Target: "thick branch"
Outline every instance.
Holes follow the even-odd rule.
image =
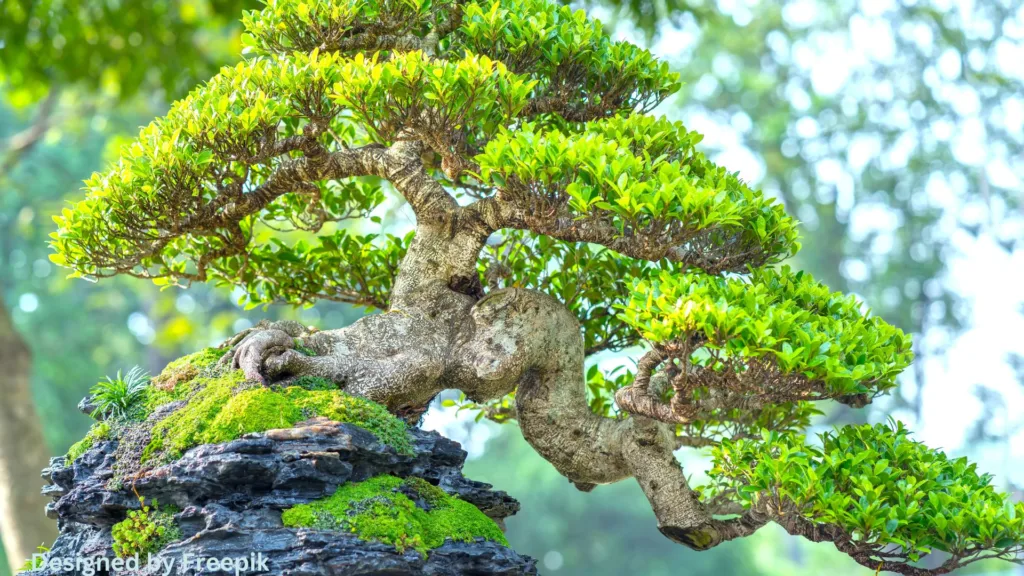
[[[669,238],[662,235],[649,235],[638,232],[622,233],[612,221],[598,216],[579,217],[570,213],[565,204],[548,205],[543,203],[533,206],[507,199],[500,193],[496,196],[484,199],[469,205],[467,209],[494,231],[505,229],[524,230],[569,242],[584,242],[602,245],[629,257],[655,262],[665,259],[697,267],[711,274],[727,271],[745,271],[748,264],[758,265],[763,255],[736,249],[728,243],[713,248],[708,237],[714,230],[710,228],[694,232],[683,238]]]
[[[437,44],[437,38],[423,37],[411,34],[394,34],[386,33],[380,34],[368,32],[340,39],[334,43],[321,45],[322,51],[337,52],[359,52],[396,51],[410,51],[421,50],[428,53],[433,51]]]
[[[454,200],[438,183],[427,176],[420,158],[423,148],[420,143],[412,141],[400,141],[388,148],[377,145],[372,145],[299,158],[285,161],[264,184],[251,193],[244,195],[241,201],[229,206],[217,223],[221,225],[237,221],[260,210],[272,201],[283,194],[301,189],[318,181],[341,179],[360,176],[376,176],[389,180],[411,205],[419,218],[428,218],[450,210],[455,206]]]
[[[399,141],[389,148],[378,169],[377,175],[390,181],[409,203],[415,212],[418,223],[428,223],[441,220],[456,209],[457,205],[454,199],[439,182],[429,176],[420,156],[425,152],[425,145],[418,141]]]
[[[961,559],[955,556],[950,558],[937,568],[918,568],[911,565],[896,552],[892,554],[880,553],[874,545],[858,543],[846,532],[837,526],[829,524],[815,523],[803,517],[795,511],[790,510],[784,515],[773,515],[772,520],[792,535],[801,536],[813,542],[829,542],[835,545],[838,550],[847,554],[861,565],[878,571],[890,571],[909,576],[921,576],[946,574],[962,566]],[[783,508],[777,501],[773,504]],[[771,506],[773,503],[765,503],[764,506]]]
[[[621,409],[630,414],[649,417],[662,422],[669,423],[679,422],[684,423],[688,420],[674,414],[670,405],[662,401],[658,392],[652,389],[651,382],[654,370],[665,358],[659,350],[651,350],[642,357],[638,363],[636,376],[632,385],[627,386],[616,391],[615,396],[615,402]]]
[[[465,303],[461,313],[440,316],[419,306],[365,318],[348,328],[311,335],[304,343],[320,354],[310,358],[290,349],[292,340],[288,335],[250,337],[236,352],[236,358],[258,358],[249,364],[274,379],[302,374],[320,375],[341,384],[346,391],[373,399],[396,411],[424,405],[442,389],[458,388],[477,403],[501,397],[516,389],[516,415],[526,441],[581,490],[635,476],[651,503],[662,531],[670,538],[702,550],[739,535],[757,523],[750,521],[716,522],[691,490],[673,453],[677,445],[673,426],[640,417],[623,420],[605,419],[589,411],[583,379],[583,343],[578,322],[564,306],[547,295],[519,288],[494,291],[476,303]]]
[[[193,273],[183,272],[181,278],[205,282],[207,265],[215,259],[244,253],[250,239],[241,233],[239,223],[266,208],[270,203],[285,194],[310,188],[317,182],[363,176],[376,176],[392,181],[413,208],[419,220],[428,222],[440,220],[455,208],[454,199],[436,182],[428,177],[419,157],[422,147],[416,142],[399,142],[388,148],[376,145],[340,150],[328,153],[311,146],[308,141],[300,137],[269,145],[268,155],[289,150],[309,150],[312,155],[284,160],[261,185],[248,193],[231,183],[224,186],[215,197],[180,220],[163,223],[139,222],[139,230],[130,229],[131,237],[123,231],[105,230],[109,234],[131,239],[139,248],[123,255],[94,253],[90,256],[96,267],[94,275],[104,277],[123,273],[149,277],[148,272],[135,270],[139,263],[162,253],[173,240],[188,234],[219,236],[224,247],[217,252],[205,255]]]

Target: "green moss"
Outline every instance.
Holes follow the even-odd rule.
[[[235,371],[220,377],[195,379],[189,383],[189,390],[180,390],[176,388],[169,392],[170,400],[177,400],[176,395],[198,389],[189,400],[187,404],[159,422],[153,428],[151,441],[142,454],[142,463],[146,463],[159,455],[163,461],[177,459],[187,449],[207,442],[205,439],[211,423],[216,419],[232,398],[234,389],[246,381],[241,371]]]
[[[158,391],[170,392],[174,390],[178,384],[190,381],[200,375],[202,371],[213,368],[227,352],[228,348],[207,348],[205,349],[170,362],[159,375],[152,379],[152,385]]]
[[[291,385],[308,390],[314,391],[321,390],[334,390],[338,389],[337,384],[325,378],[312,376],[301,376],[295,380]]]
[[[441,546],[447,538],[457,541],[471,542],[478,538],[484,538],[508,546],[507,540],[496,523],[471,504],[453,497],[419,478],[402,479],[387,475],[381,475],[360,483],[349,483],[338,489],[332,496],[307,504],[296,506],[285,511],[281,517],[285,527],[305,527],[324,530],[344,530],[355,534],[362,539],[382,542],[393,545],[401,552],[410,548],[425,554],[427,550]],[[427,501],[429,510],[420,509],[406,494],[407,490]]]
[[[285,389],[282,394],[304,411],[307,416],[315,415],[325,417],[335,421],[354,424],[371,432],[383,443],[393,447],[401,453],[411,453],[412,449],[408,439],[406,424],[392,414],[383,406],[363,398],[349,395],[335,388],[330,390],[307,390],[294,386]]]
[[[112,526],[113,548],[114,552],[121,558],[125,558],[137,555],[142,556],[158,551],[173,542],[182,538],[182,533],[174,521],[173,516],[175,511],[169,508],[165,509],[159,509],[155,501],[152,506],[148,505],[140,498],[142,509],[128,512],[126,520]]]
[[[150,411],[167,402],[187,400],[185,405],[154,425],[149,443],[142,453],[141,462],[166,462],[178,458],[188,449],[202,444],[226,442],[248,433],[288,427],[314,416],[322,416],[336,421],[355,424],[375,434],[380,441],[403,453],[411,452],[405,423],[389,413],[386,408],[367,400],[345,394],[332,384],[329,389],[306,389],[296,386],[279,389],[248,386],[240,370],[217,375],[214,370],[211,376],[198,378],[176,385],[173,390],[154,391],[147,401]],[[305,382],[312,387],[327,387],[323,383]]]
[[[69,466],[79,457],[94,446],[96,442],[107,439],[112,431],[109,422],[100,422],[93,425],[90,430],[84,438],[70,447],[66,457],[66,465]]]
[[[248,433],[277,428],[287,428],[304,419],[302,410],[298,406],[283,395],[266,388],[258,388],[244,391],[230,398],[210,424],[202,439],[204,443],[216,443],[228,441]]]
[[[181,358],[177,361],[184,361],[200,369],[211,367],[221,360],[228,352],[230,348],[218,348],[210,347]]]
[[[417,477],[409,477],[404,480],[403,484],[403,488],[407,490],[420,499],[424,500],[429,506],[439,506],[446,502],[450,496],[440,488],[421,478]]]
[[[307,356],[317,356],[316,352],[312,349],[303,345],[301,339],[294,339],[295,350]]]

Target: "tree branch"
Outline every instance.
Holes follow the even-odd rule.
[[[2,154],[3,160],[0,164],[0,175],[10,171],[23,155],[27,153],[39,143],[49,130],[52,124],[54,110],[59,99],[60,89],[54,86],[50,90],[40,105],[35,119],[29,127],[13,135],[6,141]]]
[[[751,253],[746,251],[733,252],[728,242],[721,248],[703,249],[715,228],[686,233],[683,237],[670,238],[662,234],[645,234],[640,231],[622,231],[612,221],[596,216],[581,217],[571,214],[565,204],[549,205],[545,202],[537,202],[533,205],[511,201],[499,191],[498,195],[474,202],[465,208],[488,226],[490,230],[513,229],[524,230],[569,242],[582,242],[598,244],[630,257],[655,262],[665,259],[697,267],[710,274],[716,274],[727,271],[736,272],[746,271],[748,265],[756,265],[768,255]]]

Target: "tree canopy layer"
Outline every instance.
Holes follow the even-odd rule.
[[[226,52],[227,40],[215,24],[233,20],[242,9],[259,5],[255,0],[155,0],[139,5],[124,2],[69,0],[13,0],[0,5],[0,35],[8,49],[0,49],[0,79],[18,100],[32,100],[54,88],[78,85],[94,91],[110,92],[122,97],[130,96],[145,86],[159,86],[175,97],[217,70],[217,52]]]
[[[864,566],[909,574],[942,573],[983,558],[1016,559],[1024,546],[1024,504],[1012,505],[971,467],[911,441],[902,427],[843,428],[812,447],[800,435],[819,401],[832,400],[859,407],[894,388],[896,375],[911,363],[910,337],[867,312],[863,304],[779,263],[799,250],[795,221],[778,204],[696,150],[701,137],[677,122],[646,115],[679,87],[678,77],[646,50],[612,39],[584,13],[541,0],[468,2],[417,0],[270,0],[263,9],[245,14],[247,57],[189,94],[124,148],[117,164],[87,181],[87,196],[58,214],[52,260],[90,278],[129,274],[169,286],[204,280],[239,287],[249,302],[337,300],[381,309],[347,328],[313,332],[292,324],[261,326],[233,338],[228,361],[262,383],[317,375],[414,421],[440,391],[454,387],[496,419],[516,418],[529,444],[581,490],[632,477],[641,485],[666,536],[695,549],[707,549],[773,522],[814,541],[828,540]],[[369,218],[392,192],[408,202],[416,216],[416,231],[407,237],[351,234],[338,226],[347,220]],[[636,345],[647,347],[634,374],[605,375],[583,367],[588,354]],[[691,488],[672,452],[682,446],[714,447],[715,463],[709,487]],[[923,568],[917,561],[933,551],[949,555],[937,569]],[[926,492],[938,498],[928,507],[915,502]],[[294,240],[296,231],[316,234],[314,241]],[[280,234],[267,243],[254,240],[269,230]]]

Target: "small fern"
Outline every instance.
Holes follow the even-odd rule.
[[[92,418],[123,420],[131,419],[138,411],[144,398],[146,388],[149,382],[149,374],[139,366],[135,366],[123,376],[119,370],[115,379],[108,377],[94,386],[90,391],[96,407],[92,413]]]

